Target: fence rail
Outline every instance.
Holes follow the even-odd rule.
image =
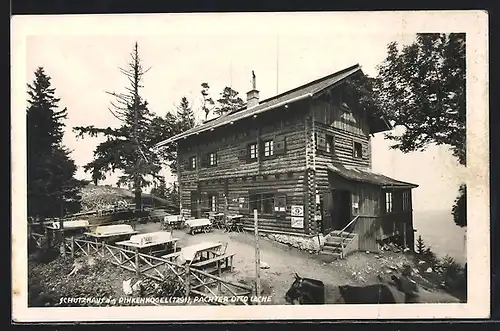
[[[73,258],[83,255],[86,256],[96,255],[114,265],[135,273],[140,277],[146,277],[160,282],[166,280],[168,276],[175,275],[174,279],[183,285],[185,296],[188,297],[194,295],[208,298],[220,295],[241,296],[248,296],[252,294],[253,288],[243,284],[237,283],[221,278],[220,264],[217,276],[201,270],[190,267],[189,264],[181,265],[166,259],[129,250],[108,244],[71,237],[65,239],[63,254],[68,254]],[[248,305],[250,301],[246,302],[242,300],[242,304]]]

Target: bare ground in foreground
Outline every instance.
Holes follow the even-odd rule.
[[[268,295],[272,297],[272,304],[285,304],[284,295],[293,282],[295,272],[304,277],[319,279],[327,285],[358,285],[369,284],[377,282],[377,275],[388,275],[393,271],[401,267],[403,263],[411,263],[410,258],[401,253],[384,252],[379,254],[368,254],[364,252],[355,253],[344,260],[339,260],[332,262],[323,261],[321,257],[315,254],[311,254],[261,237],[259,242],[261,262],[270,268],[260,270],[262,295]],[[100,268],[99,272],[87,275],[77,275],[67,276],[71,270],[71,264],[51,264],[44,265],[29,263],[30,277],[37,277],[42,284],[31,294],[35,295],[39,292],[45,295],[50,292],[53,297],[57,297],[57,291],[60,284],[68,284],[68,282],[82,282],[77,286],[89,286],[104,289],[100,292],[104,295],[119,297],[125,296],[122,287],[123,281],[136,277],[133,273],[108,264]],[[211,233],[191,235],[187,234],[185,230],[174,230],[174,235],[179,238],[178,247],[183,247],[205,241],[220,241],[228,243],[227,252],[235,253],[233,263],[234,269],[233,273],[225,272],[224,278],[235,282],[239,282],[253,286],[255,277],[255,250],[253,233],[225,233],[220,230],[215,230]],[[419,285],[419,293],[422,302],[437,303],[459,303],[458,299],[449,294],[416,273],[413,277]],[[138,224],[137,229],[142,233],[160,230],[160,223]],[[59,296],[69,295],[66,293],[58,293]],[[55,265],[57,270],[46,270],[50,268],[54,269]]]

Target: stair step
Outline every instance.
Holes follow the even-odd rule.
[[[328,252],[332,253],[330,252],[335,252],[337,253],[341,252],[341,247],[339,246],[329,246],[325,245],[324,247],[323,245],[322,251]]]
[[[342,239],[344,243],[348,243],[352,241],[353,238],[343,238],[343,239],[339,237],[330,237],[325,240],[325,245],[326,243],[333,244],[340,244],[342,241]]]
[[[353,233],[344,232],[342,237],[345,238],[352,238],[356,235]],[[340,231],[332,231],[330,234],[331,237],[336,237],[340,238]]]

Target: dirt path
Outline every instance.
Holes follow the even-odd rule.
[[[300,276],[322,280],[327,285],[361,285],[377,282],[376,275],[391,271],[388,267],[403,263],[406,258],[401,254],[394,254],[378,255],[362,253],[355,254],[344,260],[340,260],[330,263],[323,262],[317,255],[308,253],[261,237],[259,242],[261,261],[269,266],[269,269],[260,269],[262,294],[272,296],[272,304],[285,304],[284,296],[294,280],[293,272],[297,272]],[[237,282],[252,284],[255,276],[255,260],[254,237],[249,233],[225,233],[218,229],[212,232],[193,235],[186,234],[185,230],[174,230],[174,235],[180,238],[177,246],[182,247],[206,241],[220,241],[228,243],[227,252],[235,253],[233,264],[234,268],[233,274],[225,274],[225,278]],[[422,289],[420,293],[422,299],[429,302],[459,302],[456,298],[443,291],[429,291]],[[159,231],[159,224],[150,223],[138,226],[140,232]]]

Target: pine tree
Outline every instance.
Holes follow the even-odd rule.
[[[136,42],[130,55],[131,59],[125,69],[119,68],[122,74],[126,76],[130,84],[124,93],[106,92],[115,98],[109,110],[121,123],[120,128],[98,128],[91,126],[74,128],[80,138],[88,135],[93,137],[101,135],[107,138],[94,149],[94,159],[84,166],[85,170],[91,172],[94,183],[106,178],[106,174],[119,170],[123,171],[124,175],[120,177],[118,183],[123,186],[132,186],[135,196],[136,209],[142,209],[142,188],[150,184],[149,175],[156,181],[160,177],[159,173],[164,163],[175,161],[175,148],[167,145],[160,154],[153,148],[156,144],[178,133],[178,122],[175,115],[168,112],[164,118],[156,116],[150,111],[146,100],[141,97],[140,92],[144,75],[149,71],[143,68],[138,49],[138,45]]]
[[[60,100],[54,96],[56,90],[51,87],[50,77],[46,75],[43,68],[39,67],[35,72],[35,79],[33,84],[28,84],[28,89],[27,130],[28,190],[27,194],[28,210],[28,217],[53,217],[62,216],[66,213],[74,213],[81,209],[79,191],[87,182],[74,179],[76,165],[70,157],[70,153],[64,146],[62,142],[64,131],[64,121],[67,116],[67,108],[59,110],[58,105]]]
[[[183,97],[180,102],[179,106],[177,108],[177,115],[179,123],[179,128],[180,132],[186,131],[194,127],[195,125],[195,120],[194,111],[193,111],[189,102],[186,97]]]
[[[415,252],[417,255],[421,255],[425,252],[426,246],[421,236],[422,235],[419,235],[416,243]]]

